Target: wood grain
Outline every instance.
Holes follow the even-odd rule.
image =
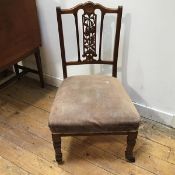
[[[19,167],[7,160],[0,156],[0,171],[1,175],[29,175],[30,173],[26,171],[25,171]]]

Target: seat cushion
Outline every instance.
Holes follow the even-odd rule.
[[[137,130],[139,126],[140,117],[133,104],[126,92],[121,84],[118,79],[112,77],[106,76],[85,76],[76,76],[70,77],[64,80],[56,95],[51,111],[49,119],[49,127],[53,133],[66,134],[106,133],[109,133],[119,131],[126,131]]]

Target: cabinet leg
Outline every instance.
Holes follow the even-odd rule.
[[[35,57],[38,71],[39,77],[40,79],[41,87],[44,88],[44,82],[43,73],[41,59],[39,48],[35,53]]]
[[[14,67],[17,78],[20,79],[20,75],[19,70],[17,63],[13,65],[15,66]]]

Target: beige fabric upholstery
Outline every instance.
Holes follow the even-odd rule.
[[[90,133],[108,133],[118,131],[127,131],[134,130],[138,129],[140,119],[139,115],[126,92],[121,84],[118,79],[112,77],[104,76],[98,76],[75,76],[65,79],[58,91],[53,105],[49,119],[49,126],[52,132],[63,134],[75,134],[79,133],[83,134]]]

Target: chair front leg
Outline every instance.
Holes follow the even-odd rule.
[[[138,131],[134,132],[132,132],[128,133],[127,140],[127,147],[125,153],[125,158],[130,162],[135,162],[135,158],[133,154],[133,150],[136,143],[137,135],[138,135]]]
[[[55,155],[56,161],[60,164],[64,163],[63,162],[62,159],[61,144],[61,136],[56,134],[52,134],[53,146],[55,151]]]

